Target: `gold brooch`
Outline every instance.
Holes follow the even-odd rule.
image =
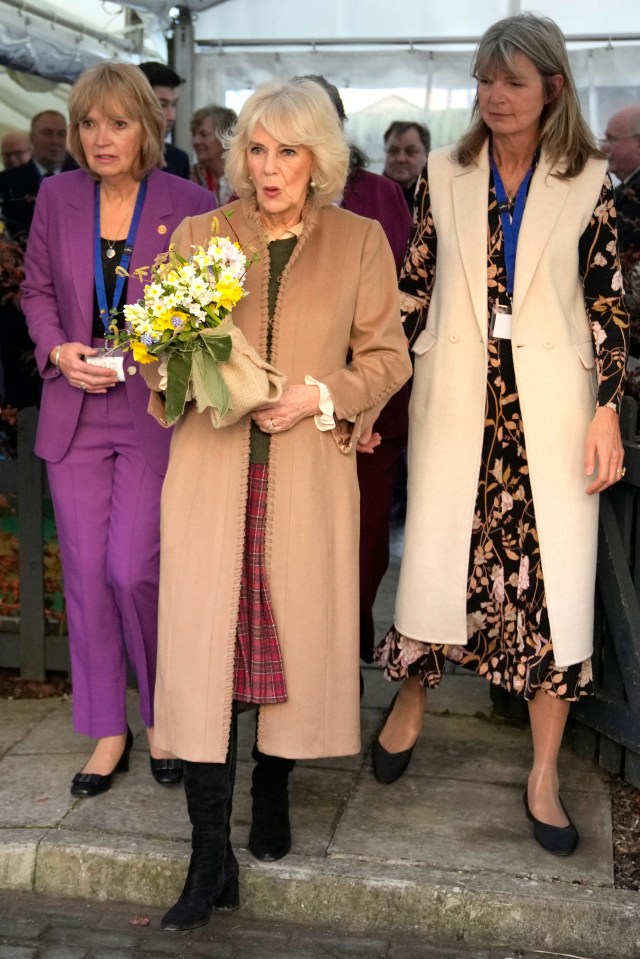
[[[167,231],[167,229],[166,225],[162,224],[158,226],[157,230],[158,234],[164,235]]]

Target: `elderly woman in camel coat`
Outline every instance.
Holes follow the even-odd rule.
[[[206,923],[213,909],[237,906],[237,864],[228,840],[235,759],[235,700],[258,704],[257,776],[253,780],[254,815],[276,806],[288,831],[287,775],[295,759],[350,754],[359,751],[358,566],[359,504],[355,449],[375,450],[370,428],[381,406],[410,377],[411,367],[401,326],[393,258],[380,224],[335,207],[347,174],[348,150],[334,109],[325,91],[309,80],[264,85],[247,101],[229,145],[227,172],[241,199],[222,209],[220,233],[235,235],[243,248],[259,254],[245,276],[248,294],[232,315],[250,343],[288,378],[281,400],[224,429],[212,429],[210,417],[190,406],[175,428],[163,498],[159,656],[156,706],[158,741],[185,760],[185,787],[193,831],[193,854],[184,893],[163,920],[164,929],[179,930]],[[211,216],[186,219],[173,238],[183,256],[210,237]],[[253,846],[258,853],[267,825],[263,820]]]

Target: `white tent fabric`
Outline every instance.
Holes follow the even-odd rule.
[[[101,59],[160,59],[166,57],[166,42],[163,33],[157,34],[154,15],[147,14],[137,28],[128,27],[125,5],[105,0],[0,0],[0,123],[0,135],[10,129],[27,129],[31,116],[44,109],[57,109],[64,112],[70,84],[83,69]]]
[[[635,2],[624,0],[586,0],[580,3],[563,0],[534,0],[533,4],[516,0],[449,0],[444,4],[429,0],[405,0],[396,6],[389,0],[346,0],[342,2],[302,3],[297,0],[226,0],[201,11],[193,21],[196,46],[195,105],[213,101],[240,104],[245,92],[264,79],[321,72],[341,89],[350,119],[348,134],[372,156],[375,169],[381,160],[382,133],[392,119],[420,119],[430,126],[435,146],[455,139],[467,123],[473,90],[470,68],[472,51],[486,27],[502,17],[527,10],[554,18],[567,37],[572,67],[587,119],[597,136],[603,132],[608,116],[622,105],[640,101],[640,20]],[[381,94],[372,104],[362,92],[373,87]]]
[[[518,0],[453,0],[405,0],[397,6],[387,0],[159,0],[0,0],[0,63],[11,63],[13,69],[58,80],[71,77],[97,58],[162,59],[166,56],[165,33],[172,29],[171,7],[190,12],[193,38],[193,107],[216,101],[236,106],[261,79],[305,73],[322,73],[341,89],[352,122],[348,133],[366,149],[375,151],[386,122],[399,116],[421,118],[431,126],[436,144],[454,138],[467,120],[473,91],[469,68],[472,49],[485,28],[501,17],[528,9],[555,18],[568,38],[572,63],[587,118],[597,135],[603,131],[608,115],[623,104],[640,100],[640,21],[635,0],[534,0],[533,4]],[[68,89],[64,84],[28,91],[0,67],[0,129],[26,127],[30,114],[64,100]],[[142,20],[142,28],[127,28],[126,7]]]

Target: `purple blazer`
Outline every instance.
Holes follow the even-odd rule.
[[[393,252],[399,274],[406,253],[412,221],[402,190],[398,184],[380,175],[362,169],[358,169],[349,176],[341,205],[346,209],[362,216],[377,220],[381,223]]]
[[[92,339],[94,283],[93,249],[94,203],[94,180],[82,169],[43,180],[37,199],[26,252],[22,303],[30,334],[36,346],[35,357],[44,383],[35,449],[36,453],[47,461],[58,462],[64,457],[72,441],[83,402],[92,400],[81,391],[72,387],[50,362],[49,355],[54,346],[70,341],[90,344]],[[156,256],[167,249],[172,232],[184,218],[213,210],[214,202],[210,192],[188,181],[155,169],[148,175],[147,190],[129,271],[151,265]],[[161,476],[166,470],[171,431],[163,430],[147,412],[149,390],[132,359],[127,355],[124,370],[136,370],[126,375],[126,389],[137,439],[150,467]],[[143,284],[132,275],[127,283],[127,302],[134,302],[142,296]]]
[[[412,221],[402,190],[397,183],[377,174],[359,168],[348,179],[342,202],[344,208],[365,217],[378,220],[382,225],[392,250],[399,274],[405,257]],[[408,431],[408,413],[409,387],[406,385],[393,395],[383,409],[374,427],[385,438],[404,436]]]

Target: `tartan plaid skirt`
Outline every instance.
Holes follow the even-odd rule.
[[[268,479],[268,466],[264,464],[251,464],[249,468],[244,552],[239,603],[234,666],[234,698],[241,702],[262,704],[286,702],[287,698],[283,664],[270,598],[265,565],[265,534]]]

